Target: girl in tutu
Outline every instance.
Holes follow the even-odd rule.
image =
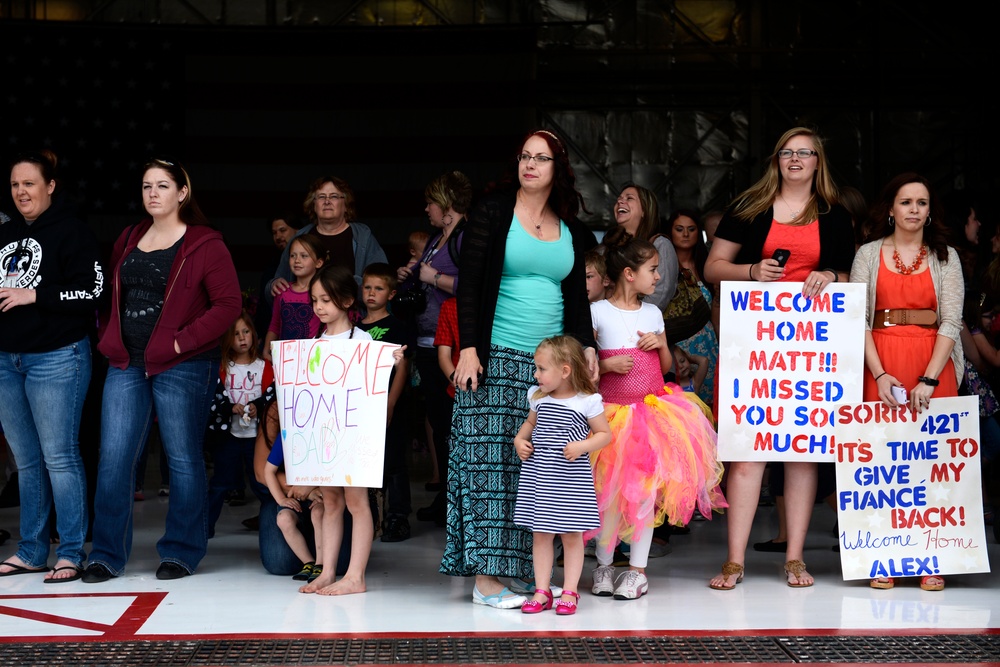
[[[612,434],[612,444],[597,453],[594,474],[602,528],[585,533],[585,539],[597,535],[597,567],[593,574],[593,594],[621,599],[637,599],[649,590],[644,572],[655,527],[666,521],[681,527],[691,520],[696,507],[704,517],[711,517],[713,510],[728,506],[718,486],[724,469],[716,457],[716,432],[706,415],[704,403],[675,384],[664,385],[663,374],[671,369],[672,359],[662,327],[662,315],[656,307],[640,300],[652,292],[658,280],[658,254],[650,242],[635,238],[620,228],[609,233],[604,242],[607,272],[615,287],[611,298],[590,304],[599,353],[601,377],[599,386]],[[630,543],[629,569],[614,580],[613,551],[620,540]]]
[[[553,606],[553,597],[550,582],[554,556],[554,536],[560,534],[564,552],[564,578],[561,599],[554,603],[558,615],[575,614],[579,597],[577,592],[584,561],[583,530],[599,528],[600,524],[589,454],[606,446],[611,438],[602,400],[589,374],[582,346],[576,339],[564,335],[544,339],[536,349],[534,378],[538,384],[528,389],[529,414],[514,438],[514,444],[522,465],[516,499],[514,521],[533,530],[533,561],[536,589],[533,596],[521,608],[523,613],[537,613]]]

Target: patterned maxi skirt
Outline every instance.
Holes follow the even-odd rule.
[[[514,436],[528,415],[527,389],[535,384],[533,353],[492,345],[484,381],[476,392],[458,391],[453,414],[447,478],[447,509],[446,542],[439,572],[454,576],[470,576],[479,575],[532,578],[532,533],[513,522],[521,464],[513,444]]]

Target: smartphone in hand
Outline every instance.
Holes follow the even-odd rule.
[[[771,258],[777,261],[779,267],[784,267],[790,257],[790,250],[778,248],[774,252]]]

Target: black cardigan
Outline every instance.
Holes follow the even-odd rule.
[[[840,204],[832,206],[828,212],[819,214],[819,229],[820,251],[818,270],[831,269],[846,273],[850,273],[855,251],[853,227],[850,215]],[[741,245],[733,264],[753,264],[761,261],[763,248],[773,220],[773,206],[757,216],[749,223],[732,216],[731,211],[727,211],[717,229],[715,236]]]
[[[457,300],[459,331],[459,343],[462,348],[475,346],[484,372],[487,366],[497,299],[499,291],[506,246],[506,239],[511,227],[516,199],[514,192],[494,194],[484,197],[473,209],[466,225],[462,243]],[[573,336],[585,347],[596,347],[586,288],[584,253],[597,245],[596,236],[582,223],[576,219],[564,221],[571,232],[574,255],[573,266],[569,274],[562,282],[564,334]]]

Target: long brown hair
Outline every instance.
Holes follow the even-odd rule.
[[[253,323],[253,319],[245,309],[224,334],[221,343],[221,353],[223,368],[227,367],[228,363],[235,360],[234,347],[235,347],[236,329],[240,321],[245,323],[251,334],[251,344],[249,350],[249,354],[252,362],[258,359],[259,338]]]
[[[871,207],[869,224],[871,229],[870,240],[878,240],[890,236],[894,230],[894,220],[890,221],[893,204],[900,189],[907,184],[916,183],[923,185],[929,193],[929,218],[923,230],[923,242],[937,257],[940,262],[947,262],[948,252],[949,231],[944,221],[943,207],[929,181],[923,176],[914,172],[904,172],[891,179],[884,187]]]

